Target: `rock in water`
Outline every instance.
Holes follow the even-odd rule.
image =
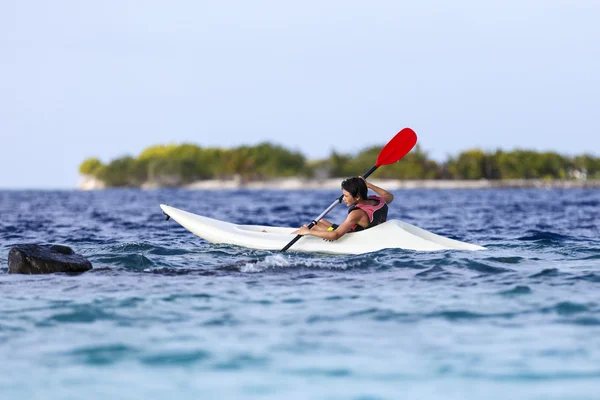
[[[8,260],[9,273],[26,274],[46,274],[62,272],[65,273],[81,273],[93,269],[91,262],[79,254],[75,254],[71,248],[67,246],[57,245],[48,246],[33,244],[18,244],[9,251]]]

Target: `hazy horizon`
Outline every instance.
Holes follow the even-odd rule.
[[[232,147],[269,141],[300,152],[310,159],[326,158],[332,150],[350,154],[374,145],[383,145],[404,126],[415,129],[422,149],[438,162],[471,148],[513,150],[553,151],[564,155],[599,154],[600,64],[600,3],[588,0],[457,2],[427,1],[404,5],[390,0],[371,4],[356,1],[308,2],[293,4],[267,1],[203,3],[184,1],[168,4],[157,1],[140,1],[89,3],[61,0],[51,3],[29,0],[0,3],[0,131],[3,152],[0,158],[0,188],[73,188],[78,184],[78,165],[86,158],[98,156],[104,163],[123,155],[135,156],[151,145],[188,142],[205,147]]]

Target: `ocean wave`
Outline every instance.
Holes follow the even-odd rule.
[[[143,364],[155,367],[168,366],[186,366],[205,361],[211,358],[211,354],[209,351],[201,350],[174,350],[168,351],[158,352],[154,354],[140,356],[138,359]]]
[[[416,278],[425,278],[429,280],[435,279],[436,280],[441,280],[449,278],[456,276],[456,274],[450,272],[440,266],[434,266],[424,271],[420,272],[415,275]]]
[[[566,301],[564,302],[560,302],[556,304],[551,307],[545,307],[540,309],[540,312],[546,313],[548,312],[555,313],[562,316],[565,316],[593,311],[595,307],[589,305],[583,304]]]
[[[462,268],[466,268],[469,270],[478,272],[487,275],[500,274],[509,272],[513,272],[515,270],[503,267],[494,266],[489,263],[485,263],[481,261],[478,261],[466,258],[467,259],[463,259],[452,261],[451,265]]]
[[[118,314],[105,311],[96,307],[79,306],[71,310],[66,310],[63,312],[56,313],[42,321],[38,322],[36,325],[40,327],[46,327],[63,323],[71,323],[75,324],[82,323],[92,323],[97,321],[106,320],[118,321],[122,318]]]
[[[522,241],[526,241],[537,242],[542,244],[546,244],[550,245],[567,241],[578,240],[573,237],[552,232],[548,231],[539,231],[533,230],[528,232],[528,234],[524,236],[518,237],[517,240]]]
[[[88,346],[78,347],[69,351],[57,354],[58,357],[66,359],[65,361],[69,364],[80,364],[96,366],[104,366],[122,362],[122,361],[135,359],[141,352],[138,348],[121,344],[108,344],[104,345]]]
[[[532,293],[532,289],[528,286],[519,285],[509,290],[503,291],[499,293],[500,295],[510,297],[516,296],[527,295]]]
[[[567,278],[570,280],[579,280],[597,283],[600,283],[600,274],[592,273],[583,273],[585,274],[577,275]]]
[[[549,278],[561,276],[562,276],[566,275],[562,273],[561,272],[558,268],[548,268],[529,276],[531,278]]]
[[[90,259],[94,265],[99,264],[113,268],[116,267],[122,267],[127,270],[145,270],[156,265],[154,261],[142,254],[121,254],[117,253],[115,254],[96,254],[90,257]]]

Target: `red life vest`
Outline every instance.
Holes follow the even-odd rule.
[[[369,224],[366,228],[361,226],[357,224],[353,226],[350,232],[356,232],[373,227],[386,221],[388,212],[388,207],[384,199],[378,196],[373,195],[368,197],[368,200],[374,200],[379,202],[375,205],[361,204],[357,204],[350,207],[348,211],[348,214],[358,208],[366,212],[369,218]]]

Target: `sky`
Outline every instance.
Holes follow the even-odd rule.
[[[79,181],[78,167],[85,158],[98,157],[105,163],[124,155],[136,156],[151,144],[188,143],[226,148],[269,141],[303,153],[309,159],[326,158],[333,150],[352,154],[370,146],[383,145],[405,126],[416,130],[421,148],[439,162],[470,148],[488,150],[521,148],[572,155],[586,153],[600,156],[600,0],[570,0],[340,1],[308,0],[300,1],[104,0],[95,2],[75,0],[0,0],[0,188],[75,188]]]

